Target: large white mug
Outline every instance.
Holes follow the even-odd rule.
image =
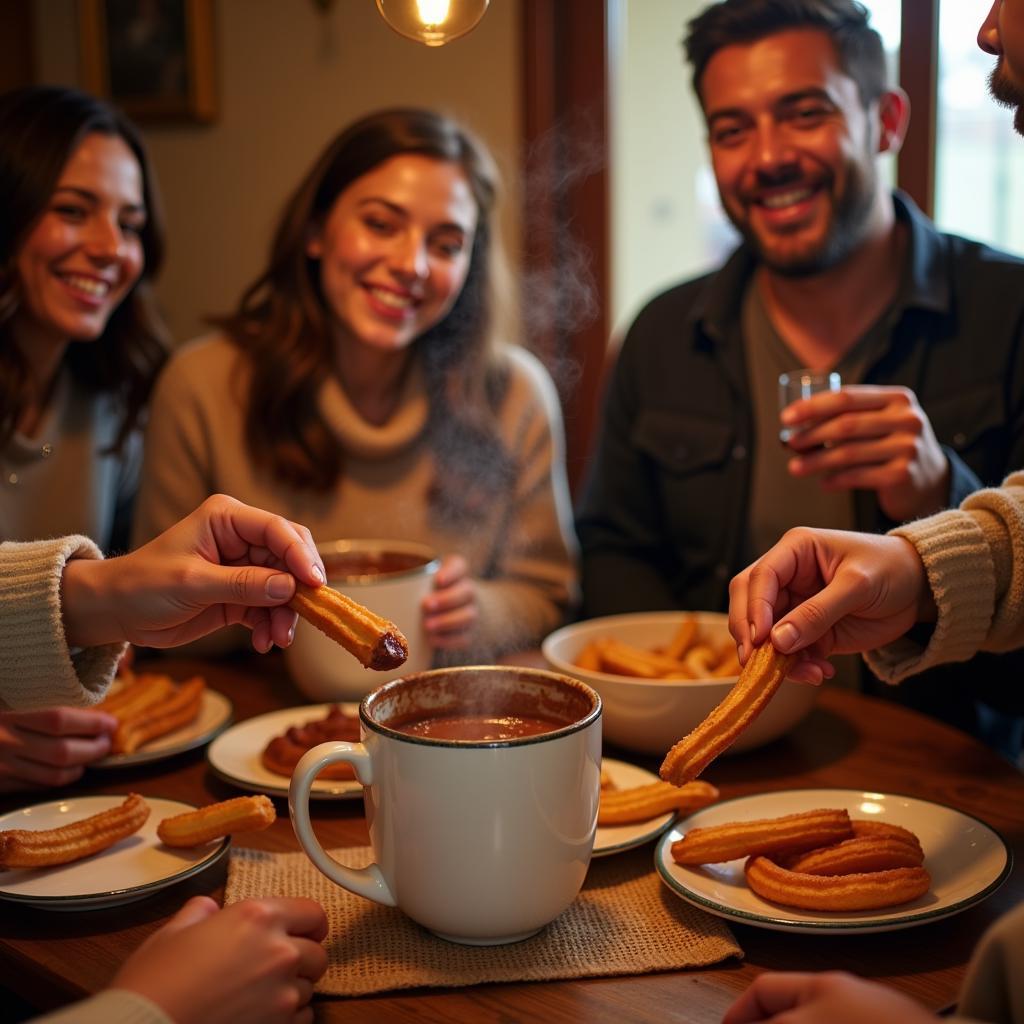
[[[433,581],[440,564],[433,550],[425,545],[401,540],[361,539],[321,543],[317,546],[324,562],[328,585],[397,625],[409,642],[409,658],[400,668],[386,672],[369,671],[330,638],[301,617],[298,621],[293,642],[285,651],[286,666],[293,680],[306,697],[315,701],[356,701],[386,681],[431,667],[433,652],[422,625],[422,599],[433,590]]]
[[[340,886],[379,903],[397,907],[426,928],[450,941],[482,945],[515,942],[534,934],[560,914],[575,898],[585,878],[593,847],[600,790],[601,700],[596,692],[578,680],[537,669],[491,666],[437,669],[392,681],[366,697],[360,705],[361,743],[329,742],[308,750],[295,769],[289,790],[289,807],[297,839],[316,867]],[[362,870],[349,869],[326,853],[314,833],[309,814],[310,785],[324,767],[339,762],[351,763],[364,787],[365,810],[375,862]],[[467,734],[492,738],[451,738]]]

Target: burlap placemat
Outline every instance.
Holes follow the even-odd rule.
[[[393,908],[383,907],[353,895],[326,879],[302,853],[278,854],[237,848],[232,851],[225,897],[226,904],[250,897],[306,895],[324,905],[331,926],[327,943],[330,964],[315,989],[320,994],[351,996],[412,987],[459,987],[483,983],[634,974],[706,966],[743,954],[724,921],[690,906],[667,890],[654,872],[649,846],[638,850],[593,861],[582,891],[570,908],[533,938],[514,944],[488,947],[463,946],[439,939]],[[360,867],[372,862],[372,851],[368,847],[331,850],[332,855],[348,866]]]

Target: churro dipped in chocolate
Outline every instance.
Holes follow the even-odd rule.
[[[0,832],[0,868],[7,869],[44,867],[68,863],[102,851],[141,828],[149,816],[150,808],[139,794],[130,794],[121,805],[58,828],[45,830],[9,830]]]
[[[234,798],[164,819],[158,824],[157,835],[166,846],[185,847],[199,845],[234,833],[261,830],[270,826],[276,818],[276,811],[270,799],[264,795],[257,795]]]
[[[793,660],[793,656],[781,654],[768,642],[754,649],[735,683],[721,703],[691,732],[673,746],[666,756],[660,770],[661,779],[680,786],[700,775],[712,760],[729,747],[741,733],[761,712],[781,685]]]
[[[408,644],[406,638],[394,623],[375,614],[368,609],[326,585],[316,589],[297,582],[296,592],[290,603],[292,609],[350,652],[367,668],[384,671],[400,667],[408,657]]]

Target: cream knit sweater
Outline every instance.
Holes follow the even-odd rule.
[[[957,510],[949,510],[890,531],[914,544],[925,566],[938,611],[937,623],[926,648],[904,638],[866,656],[871,669],[882,679],[894,683],[940,663],[967,660],[979,651],[1004,652],[1024,645],[1024,471],[1010,475],[1001,487],[981,490],[968,497]],[[1007,685],[1024,685],[1024,680],[1007,680]]]
[[[109,685],[125,645],[114,644],[78,651],[70,651],[65,641],[61,611],[61,583],[65,563],[74,558],[102,558],[100,551],[92,541],[80,535],[44,541],[0,543],[0,707],[12,710],[26,710],[55,705],[90,706],[100,701]]]

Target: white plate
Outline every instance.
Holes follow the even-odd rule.
[[[239,723],[224,731],[207,749],[207,759],[214,771],[222,778],[242,788],[272,795],[287,797],[289,780],[266,769],[261,762],[261,753],[271,739],[283,733],[291,726],[304,724],[314,719],[325,717],[332,704],[307,705],[270,712]],[[351,799],[362,796],[362,785],[354,780],[315,780],[312,786],[311,799]],[[341,707],[348,714],[358,714],[358,704],[342,702]]]
[[[675,820],[675,812],[671,811],[647,821],[627,825],[598,827],[596,832],[593,857],[602,857],[634,848],[657,837]],[[614,759],[603,758],[602,767],[611,778],[617,790],[640,786],[659,781],[658,776],[641,767]]]
[[[154,739],[130,754],[113,754],[91,764],[91,768],[115,768],[152,762],[173,756],[205,744],[220,732],[230,723],[233,710],[230,700],[219,692],[207,689],[202,692],[199,713],[195,719],[187,725]]]
[[[1013,855],[1000,835],[979,820],[955,809],[913,797],[839,789],[809,789],[752,795],[718,803],[698,811],[667,832],[656,849],[655,864],[663,881],[684,900],[719,916],[748,925],[789,932],[862,934],[902,929],[952,916],[987,898],[1009,876]],[[744,884],[743,859],[698,867],[677,865],[671,857],[671,845],[689,829],[735,821],[768,818],[822,808],[846,808],[852,816],[890,822],[910,829],[920,838],[925,854],[925,866],[932,875],[932,889],[917,901],[889,909],[855,912],[816,912],[784,907],[761,899]]]
[[[168,848],[157,837],[157,826],[164,818],[194,810],[194,806],[186,803],[146,796],[151,813],[139,831],[99,853],[68,864],[44,868],[0,871],[0,898],[47,909],[72,911],[108,907],[134,901],[196,874],[220,860],[230,847],[230,840],[226,838],[192,848]],[[27,807],[0,816],[0,829],[48,829],[62,826],[120,805],[126,796],[104,795],[79,797]]]

